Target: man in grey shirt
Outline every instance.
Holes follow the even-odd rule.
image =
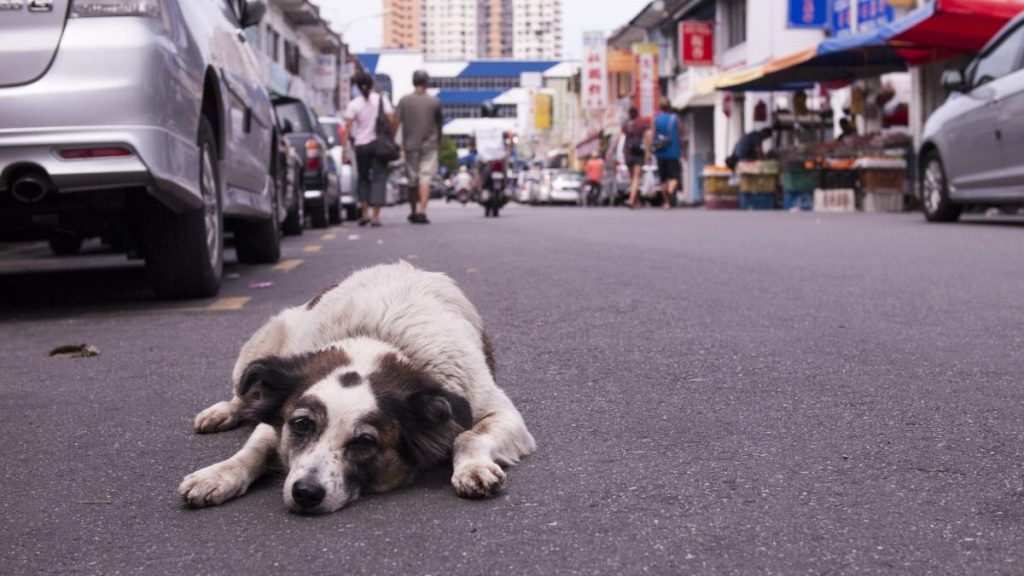
[[[440,100],[426,93],[429,82],[429,75],[424,71],[420,70],[413,73],[414,93],[405,96],[400,100],[396,110],[396,117],[402,129],[402,143],[409,186],[411,213],[408,220],[413,223],[429,224],[426,214],[427,205],[429,200],[431,180],[438,171],[438,158],[443,122]]]

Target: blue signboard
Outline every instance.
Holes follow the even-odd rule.
[[[828,0],[789,0],[788,23],[788,28],[823,28],[827,26],[829,13]]]
[[[893,21],[894,17],[893,7],[888,4],[887,0],[858,0],[858,31],[866,31],[875,29],[879,26]]]
[[[853,33],[852,22],[852,0],[832,0],[831,11],[831,28],[833,37],[840,37]]]

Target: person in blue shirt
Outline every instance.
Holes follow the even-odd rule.
[[[661,112],[656,115],[654,125],[655,133],[653,141],[654,154],[657,160],[659,178],[661,183],[661,192],[664,196],[664,209],[672,209],[672,200],[679,186],[681,178],[681,130],[679,118],[673,111],[671,104],[666,98],[661,100]]]

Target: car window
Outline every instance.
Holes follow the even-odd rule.
[[[969,72],[972,86],[977,87],[1002,77],[1020,68],[1020,58],[1021,50],[1024,45],[1024,26],[1018,26],[1018,28],[1005,37],[1002,41],[973,63]]]
[[[335,121],[320,121],[320,126],[328,143],[329,146],[337,145],[340,123]]]
[[[306,133],[316,132],[316,130],[311,124],[310,119],[303,104],[299,102],[285,102],[274,105],[278,115],[280,124],[283,126],[286,119],[291,123],[293,132]]]

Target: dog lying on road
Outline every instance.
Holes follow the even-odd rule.
[[[290,511],[313,514],[336,511],[366,492],[388,492],[410,482],[416,470],[453,458],[452,481],[458,496],[487,497],[496,494],[506,481],[502,466],[512,465],[535,450],[535,443],[516,407],[495,383],[492,349],[478,313],[454,282],[444,274],[424,272],[404,262],[361,270],[302,305],[284,310],[259,329],[242,348],[233,372],[234,397],[205,409],[194,419],[197,432],[227,431],[245,418],[260,422],[241,450],[228,459],[188,475],[178,489],[186,505],[197,507],[217,505],[245,493],[251,483],[264,473],[275,450],[288,470],[283,498]]]

